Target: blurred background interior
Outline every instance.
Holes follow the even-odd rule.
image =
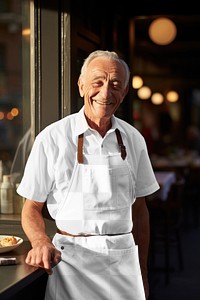
[[[138,3],[133,1],[102,1],[97,3],[93,1],[63,0],[54,1],[14,0],[0,0],[0,182],[7,174],[13,186],[13,211],[0,210],[1,235],[11,226],[19,229],[21,208],[24,200],[17,200],[15,189],[21,178],[35,135],[50,123],[78,110],[82,105],[77,88],[77,79],[83,60],[91,51],[99,48],[117,51],[129,64],[131,72],[130,92],[116,114],[136,127],[145,137],[152,164],[161,187],[161,191],[147,199],[152,229],[149,265],[151,300],[200,299],[199,277],[200,279],[200,261],[198,255],[200,250],[199,225],[200,184],[200,15],[197,2],[192,0],[186,3],[176,4],[173,0],[142,1]]]

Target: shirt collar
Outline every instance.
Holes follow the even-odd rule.
[[[86,120],[84,113],[84,105],[79,111],[77,114],[76,119],[75,131],[75,135],[77,136],[85,132],[90,128]],[[111,119],[112,123],[112,126],[109,131],[110,132],[114,131],[117,127],[121,132],[125,133],[125,132],[122,127],[117,123],[119,123],[116,117],[113,115]]]
[[[79,111],[76,116],[75,133],[76,137],[77,136],[85,132],[89,129],[89,127],[84,114],[84,105]]]

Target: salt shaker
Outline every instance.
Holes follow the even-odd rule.
[[[14,212],[13,198],[14,194],[14,189],[11,180],[11,176],[9,175],[3,175],[3,180],[1,184],[1,190],[0,188],[1,194],[1,213],[4,214],[13,214]]]

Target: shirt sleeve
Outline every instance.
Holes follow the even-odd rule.
[[[151,163],[147,150],[145,143],[144,145],[140,155],[138,166],[137,176],[136,185],[136,197],[143,197],[151,194],[158,190],[160,188],[155,176]]]
[[[53,183],[53,176],[52,168],[53,162],[51,158],[51,154],[48,150],[49,147],[41,137],[39,134],[36,138],[26,164],[23,176],[21,181],[17,189],[17,193],[23,197],[28,199],[37,201],[41,202],[45,202],[47,198],[49,193],[51,192],[51,188]]]

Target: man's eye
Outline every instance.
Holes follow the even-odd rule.
[[[118,90],[122,87],[118,84],[120,83],[115,83],[117,84],[113,84],[113,88],[117,90]]]
[[[102,83],[100,82],[94,82],[93,85],[94,87],[98,87],[102,85]]]

